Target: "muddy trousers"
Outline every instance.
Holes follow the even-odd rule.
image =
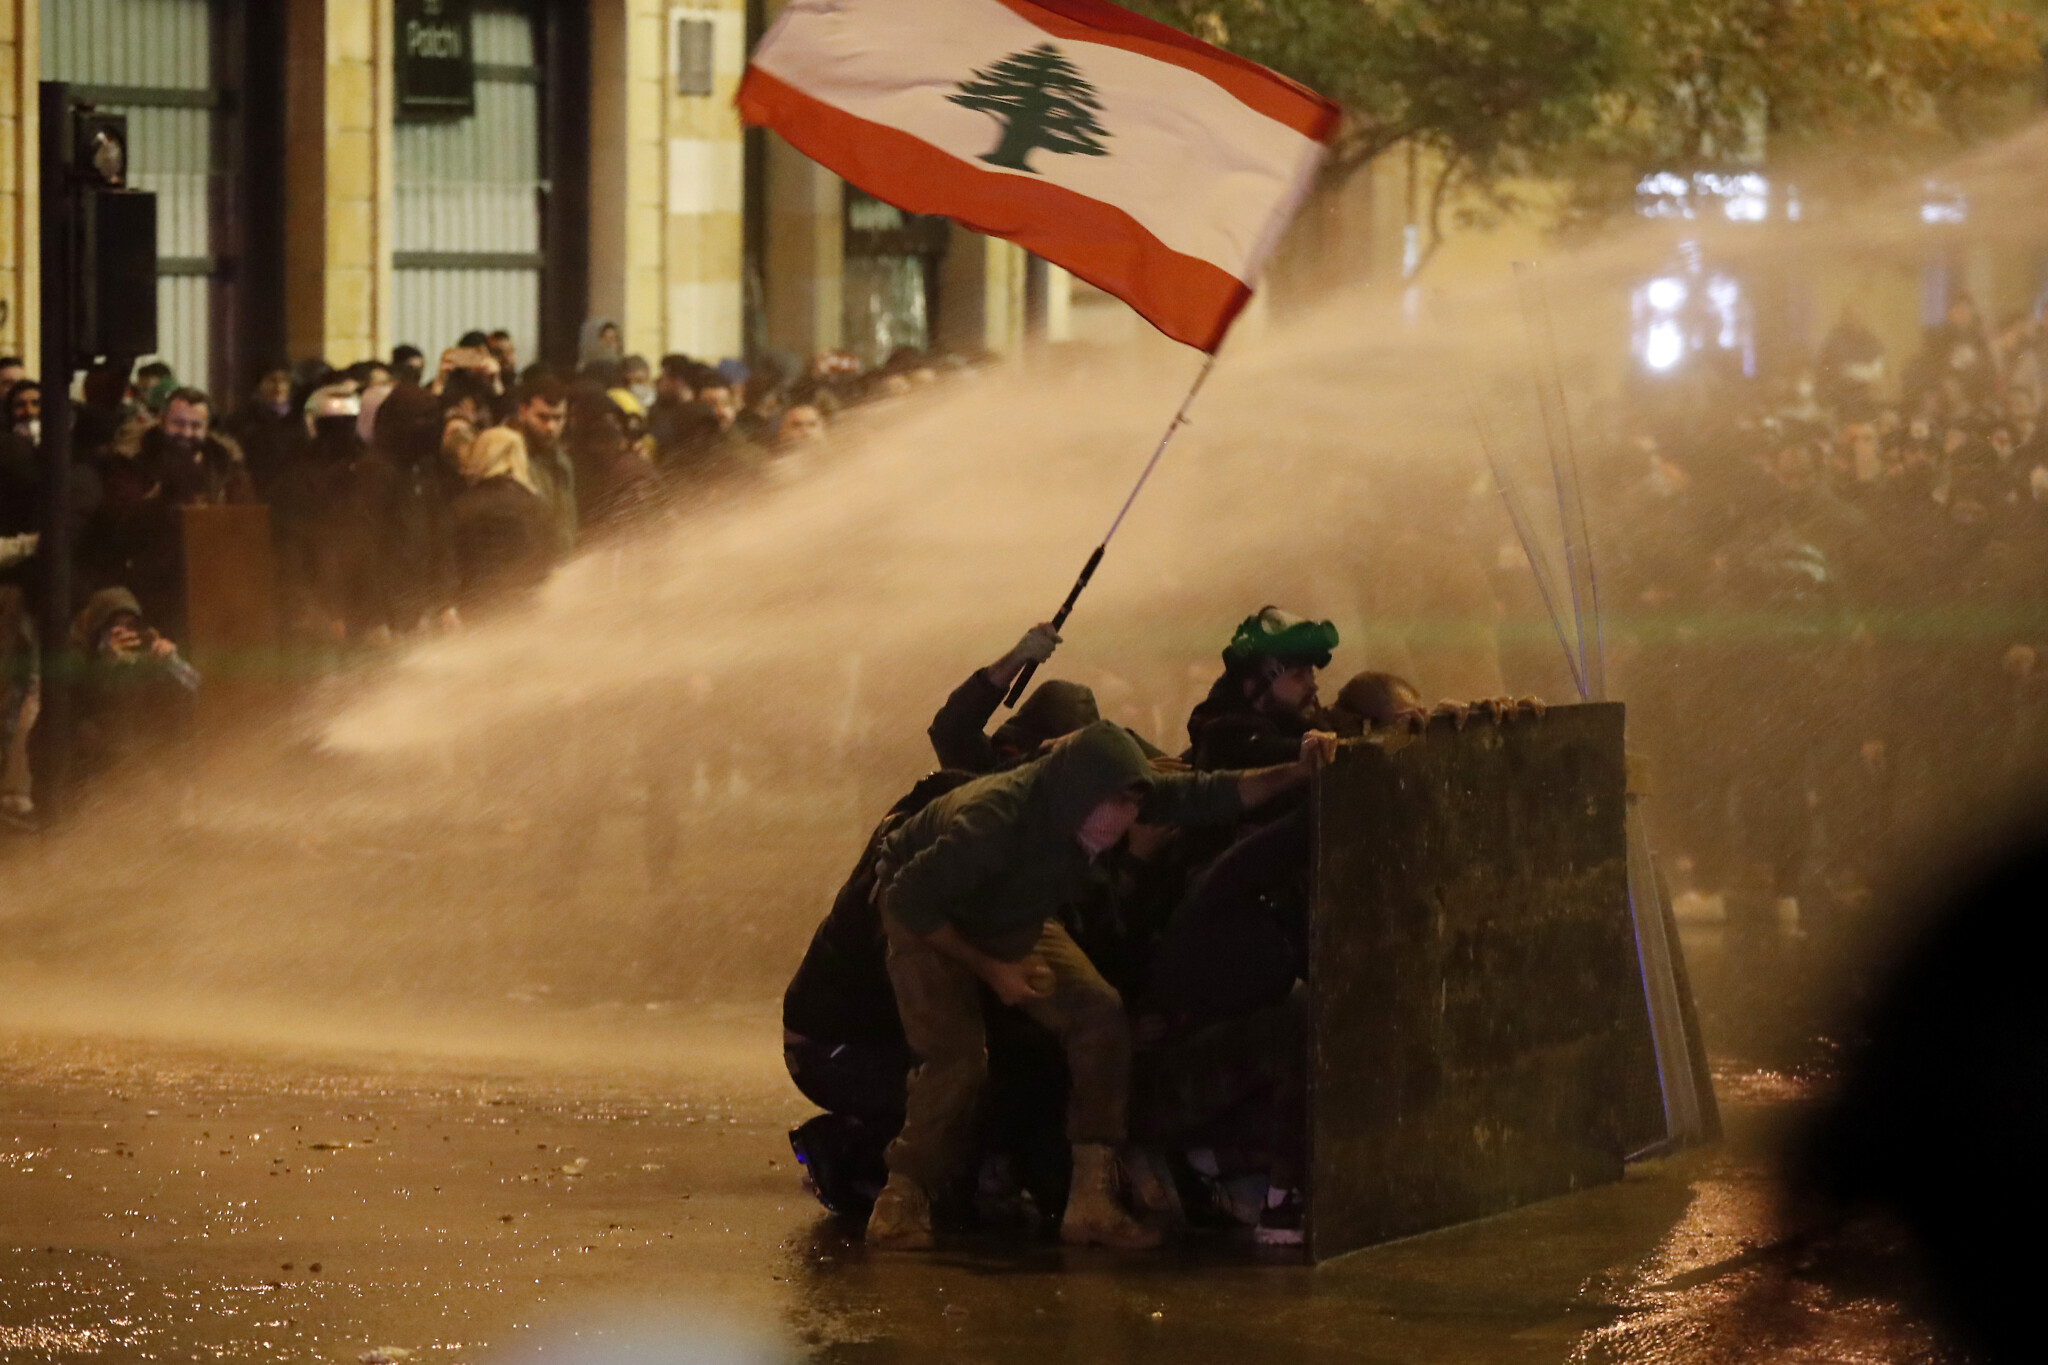
[[[944,1188],[968,1157],[978,1105],[988,1077],[987,1043],[978,980],[968,969],[885,916],[889,973],[908,1043],[922,1061],[908,1078],[904,1125],[887,1152],[889,1171],[909,1176],[929,1191]],[[1055,977],[1051,995],[1019,1007],[1059,1038],[1071,1073],[1066,1134],[1071,1143],[1119,1143],[1125,1139],[1132,1042],[1120,998],[1060,925],[1048,920],[1033,950],[1047,962]]]

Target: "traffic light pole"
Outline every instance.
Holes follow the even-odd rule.
[[[69,396],[75,358],[74,315],[75,272],[72,257],[71,203],[66,142],[71,126],[69,86],[58,81],[40,84],[39,211],[40,251],[40,365],[43,394],[41,425],[41,534],[36,556],[41,572],[40,632],[41,711],[36,730],[35,792],[42,824],[60,818],[69,795],[74,728],[73,690],[77,669],[70,642],[73,562],[71,488],[72,407]]]

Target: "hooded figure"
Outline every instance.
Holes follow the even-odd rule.
[[[1086,885],[1092,860],[1076,838],[1084,819],[1103,801],[1127,790],[1141,796],[1149,822],[1174,823],[1160,793],[1179,793],[1191,778],[1162,779],[1135,740],[1112,722],[1097,721],[1065,737],[1044,758],[967,784],[933,802],[885,841],[884,856],[893,869],[880,903],[885,913],[916,933],[927,934],[947,923],[990,954],[1013,961],[1029,951],[1043,924]],[[1212,819],[1229,822],[1240,812],[1234,798],[1213,809]],[[1222,790],[1213,778],[1206,789]]]
[[[993,680],[986,669],[979,669],[954,691],[932,720],[927,733],[941,767],[983,775],[1027,758],[1046,742],[1072,733],[1100,719],[1093,691],[1081,684],[1055,679],[1042,682],[992,735],[985,729],[1007,693],[1007,685]]]
[[[1097,721],[1060,740],[1043,758],[967,783],[935,799],[882,840],[878,898],[888,942],[888,970],[906,1040],[922,1063],[909,1079],[904,1125],[886,1154],[890,1177],[869,1221],[867,1238],[875,1246],[917,1247],[931,1244],[929,1193],[945,1186],[959,1165],[987,1074],[987,1047],[976,975],[1060,1038],[1072,1079],[1066,1133],[1074,1148],[1074,1183],[1061,1231],[1065,1241],[1135,1247],[1155,1245],[1159,1235],[1135,1223],[1114,1201],[1114,1146],[1126,1137],[1131,1040],[1121,1001],[1054,917],[1088,886],[1095,873],[1104,810],[1157,823],[1236,820],[1244,810],[1238,774],[1156,774],[1136,741],[1113,722]]]
[[[77,746],[82,766],[91,773],[177,743],[189,729],[191,698],[200,686],[199,676],[179,655],[174,644],[147,625],[139,601],[124,587],[109,587],[94,593],[73,623],[73,646],[84,656],[85,664],[78,693]]]
[[[618,364],[624,355],[617,321],[611,317],[594,316],[585,320],[579,332],[578,363],[579,370],[596,363]]]
[[[1060,738],[1095,723],[1100,717],[1092,689],[1077,683],[1053,678],[1038,686],[1010,718],[997,728],[992,741],[997,750],[1030,753],[1049,740]]]

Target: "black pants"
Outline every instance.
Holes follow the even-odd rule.
[[[806,1040],[784,1043],[785,1062],[794,1085],[807,1098],[828,1112],[852,1115],[892,1136],[903,1122],[906,1078],[917,1059],[903,1043],[829,1043]]]
[[[785,1043],[785,1064],[799,1091],[826,1112],[791,1135],[800,1159],[809,1167],[820,1198],[834,1212],[864,1213],[886,1175],[882,1153],[904,1124],[907,1075],[919,1060],[904,1043],[830,1043],[805,1040]],[[1068,1148],[1062,1124],[1069,1082],[1059,1039],[1018,1011],[991,1005],[986,1018],[990,1081],[984,1094],[976,1144],[1009,1153],[1018,1178],[1050,1216],[1064,1206],[1068,1184]]]
[[[1147,1011],[1197,1023],[1233,1018],[1280,1004],[1306,969],[1308,876],[1313,831],[1311,810],[1304,804],[1283,817],[1246,833],[1193,878],[1164,935],[1150,974]]]
[[[1299,983],[1278,1004],[1233,1018],[1175,1033],[1136,1054],[1131,1122],[1133,1137],[1182,1149],[1199,1146],[1258,1152],[1272,1185],[1295,1188],[1305,1171],[1306,1143],[1307,992]]]

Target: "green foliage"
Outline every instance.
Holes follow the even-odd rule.
[[[1588,138],[1557,160],[1576,185],[1580,203],[1598,216],[1631,196],[1635,174],[1646,170],[1770,165],[1815,189],[1869,182],[1935,160],[1999,130],[2038,103],[2039,25],[2023,9],[1997,0],[1655,0],[1640,9],[1637,58],[1628,77],[1606,96],[1606,115]]]
[[[1157,16],[1287,75],[1343,104],[1347,117],[1331,159],[1335,171],[1350,171],[1395,144],[1411,140],[1476,169],[1509,171],[1523,154],[1580,135],[1598,121],[1600,95],[1624,78],[1630,64],[1632,0],[1153,0]]]
[[[1050,42],[1011,55],[963,82],[948,102],[994,115],[1005,127],[997,147],[979,159],[1008,168],[1037,174],[1025,159],[1032,150],[1043,149],[1056,154],[1107,155],[1101,139],[1110,135],[1092,116],[1102,108],[1093,88],[1073,63]]]
[[[1140,0],[1155,16],[1279,71],[1342,103],[1347,115],[1329,167],[1339,177],[1403,142],[1424,151],[1436,175],[1423,212],[1436,240],[1446,196],[1462,187],[1465,202],[1512,208],[1505,185],[1520,174],[1562,175],[1587,211],[1618,207],[1643,171],[1724,166],[1821,162],[1856,178],[1938,156],[2000,127],[2038,99],[2039,27],[2027,6],[2048,8],[2048,0]]]

